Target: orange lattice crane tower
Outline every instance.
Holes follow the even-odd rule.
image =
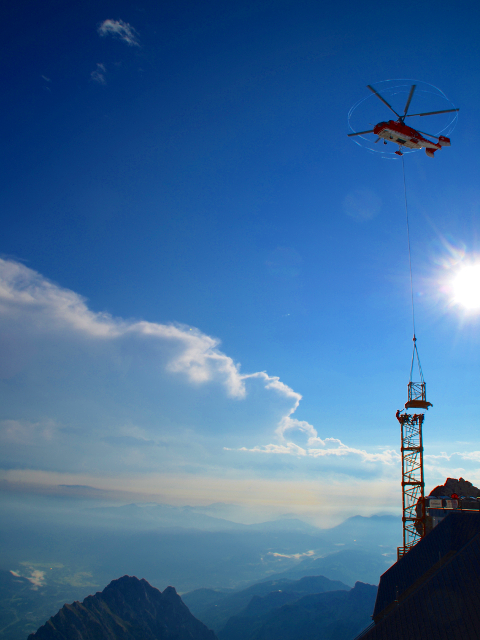
[[[426,387],[416,345],[416,338],[414,334],[412,362],[408,387],[408,400],[405,404],[405,410],[397,410],[396,416],[401,426],[402,485],[402,497],[403,511],[402,515],[403,529],[403,546],[397,548],[397,559],[399,559],[413,547],[425,534],[425,510],[423,452],[423,436],[422,431],[425,413],[432,404],[426,400]],[[413,382],[412,378],[415,360],[418,366],[420,382]],[[412,414],[406,411],[410,409],[420,410]]]

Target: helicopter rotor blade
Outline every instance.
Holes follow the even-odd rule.
[[[413,96],[414,92],[416,88],[416,85],[412,85],[407,101],[405,106],[403,118],[405,118],[407,115],[408,109]]]
[[[374,88],[370,85],[367,85],[367,89],[368,88],[386,105],[399,119],[400,117],[400,116],[391,106]]]
[[[418,130],[416,130],[420,133],[424,135],[438,139],[439,139],[439,136],[434,135],[429,133]]]
[[[423,116],[446,113],[459,111],[458,107],[455,109],[443,110],[439,111],[420,113],[407,115],[406,117]]]
[[[350,137],[364,134],[369,133],[371,133],[375,130],[371,129],[373,130],[364,131],[353,133],[347,134],[348,137]]]

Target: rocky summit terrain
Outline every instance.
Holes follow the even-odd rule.
[[[448,477],[444,485],[440,485],[436,487],[430,492],[429,496],[450,496],[455,493],[459,496],[472,497],[480,497],[480,490],[470,482],[462,478],[457,479]]]
[[[78,602],[64,605],[61,610],[34,633],[29,635],[28,640],[216,640],[216,635],[192,615],[173,587],[168,587],[162,592],[152,586],[144,579],[140,580],[135,577],[123,576],[122,578],[112,581],[104,590],[86,598],[82,603]]]

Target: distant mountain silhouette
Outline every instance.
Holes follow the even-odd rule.
[[[177,507],[166,505],[155,505],[141,506],[133,503],[127,505],[108,507],[96,507],[84,510],[85,518],[95,518],[96,522],[104,526],[117,526],[120,522],[130,530],[151,530],[177,528],[195,529],[205,531],[211,531],[248,530],[248,525],[232,522],[225,519],[211,516],[197,511],[191,507]]]
[[[295,579],[308,575],[323,575],[332,580],[338,580],[350,586],[356,583],[358,577],[370,584],[378,584],[380,575],[384,573],[395,559],[391,553],[386,557],[380,554],[368,552],[362,549],[349,549],[336,552],[320,558],[312,558],[308,557],[301,561],[298,565],[274,576]]]
[[[342,582],[329,580],[323,576],[311,576],[296,580],[282,578],[260,582],[233,593],[202,589],[188,593],[183,596],[184,601],[196,617],[218,633],[232,616],[236,616],[245,608],[251,606],[252,602],[260,600],[259,595],[267,598],[261,598],[262,606],[271,609],[299,599],[308,594],[316,594],[327,591],[350,590],[348,586]]]
[[[271,593],[264,597],[254,596],[249,604],[239,615],[232,617],[218,634],[219,640],[307,640],[350,640],[363,629],[371,623],[371,614],[377,591],[375,586],[357,582],[351,591],[331,591],[307,595],[285,604],[281,601],[288,600],[289,594],[280,592]]]
[[[163,593],[153,587],[144,579],[140,580],[135,577],[123,576],[122,578],[112,581],[104,590],[86,598],[82,603],[67,604],[34,634],[29,635],[28,640],[216,640],[215,634],[192,615],[173,587],[167,587]]]

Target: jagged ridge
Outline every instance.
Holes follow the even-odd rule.
[[[460,496],[464,496],[468,497],[473,496],[475,497],[480,496],[480,490],[470,482],[462,478],[457,479],[448,477],[444,485],[440,485],[436,487],[430,492],[429,496],[441,496],[445,495],[450,496],[454,493]]]
[[[103,591],[87,597],[84,601],[66,605],[34,634],[29,635],[28,640],[216,640],[216,635],[192,615],[173,587],[167,587],[163,593],[153,587],[144,579],[140,580],[135,577],[125,576],[111,582]]]

